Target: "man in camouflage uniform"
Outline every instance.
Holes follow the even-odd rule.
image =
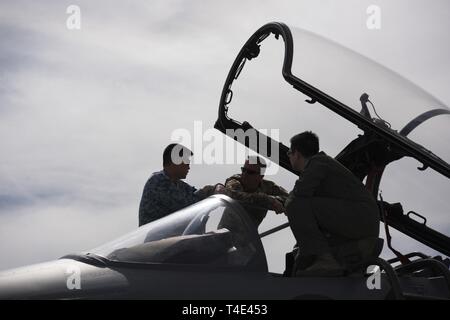
[[[183,181],[186,177],[190,168],[190,156],[194,154],[185,147],[179,144],[170,144],[165,149],[163,153],[163,170],[158,172],[153,173],[146,183],[143,192],[140,204],[139,213],[139,226],[143,225],[163,217],[203,199],[216,192],[215,186],[206,186],[199,190]]]
[[[242,174],[236,174],[227,179],[225,183],[226,190],[226,194],[235,199],[240,201],[257,227],[261,224],[266,215],[268,210],[273,210],[278,214],[284,212],[284,203],[288,196],[288,192],[283,188],[268,180],[263,179],[266,166],[264,160],[259,157],[248,157],[242,169]]]

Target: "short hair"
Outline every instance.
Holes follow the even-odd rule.
[[[193,155],[193,153],[191,150],[180,144],[174,143],[172,143],[167,146],[164,150],[163,155],[163,166],[166,166],[172,164],[180,164],[184,161],[186,163],[189,157]]]
[[[245,162],[246,163],[256,165],[259,167],[260,171],[260,175],[264,175],[266,167],[267,167],[266,163],[264,159],[258,156],[248,156]]]
[[[265,160],[258,156],[248,156],[246,162],[247,163],[251,164],[255,164],[262,168],[266,168],[267,166]]]
[[[299,151],[303,156],[307,158],[313,156],[319,152],[319,140],[318,136],[314,133],[310,131],[305,131],[294,136],[290,139],[292,151]]]

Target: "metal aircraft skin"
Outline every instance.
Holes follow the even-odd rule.
[[[189,208],[184,209],[158,221],[143,226],[128,236],[96,250],[100,254],[70,255],[54,262],[44,263],[3,272],[0,277],[0,299],[60,299],[75,298],[100,299],[130,298],[173,299],[292,299],[307,296],[355,299],[361,297],[376,299],[383,299],[389,295],[389,286],[384,274],[381,278],[381,290],[368,290],[365,277],[322,279],[292,278],[268,272],[265,254],[258,234],[247,214],[237,202],[223,195],[215,195]],[[131,247],[133,252],[122,248],[133,242],[142,243]],[[153,237],[160,238],[163,233],[166,240],[152,241]],[[180,235],[169,237],[165,236],[176,233]],[[430,294],[437,293],[430,287]],[[343,293],[342,287],[350,289]]]
[[[448,259],[432,258],[417,252],[405,255],[398,254],[398,258],[386,261],[378,257],[384,242],[380,239],[370,239],[373,254],[350,263],[345,255],[339,257],[347,264],[346,276],[322,278],[290,276],[292,267],[289,253],[286,258],[286,271],[282,274],[269,272],[266,255],[261,238],[287,228],[287,223],[260,234],[241,204],[225,195],[215,195],[144,226],[116,240],[84,253],[67,255],[57,260],[0,272],[0,299],[242,299],[450,299],[450,274],[448,268]],[[288,84],[308,97],[307,104],[320,104],[361,129],[364,133],[349,141],[336,158],[358,177],[377,198],[382,175],[387,166],[404,157],[416,159],[423,164],[422,170],[433,170],[446,178],[450,178],[450,167],[447,162],[417,142],[409,139],[408,134],[430,118],[448,116],[449,110],[443,105],[419,114],[399,131],[394,130],[383,121],[372,119],[368,106],[368,95],[360,92],[361,111],[355,110],[327,92],[320,90],[292,72],[294,38],[289,27],[281,23],[268,23],[254,33],[239,52],[226,80],[220,101],[219,114],[215,127],[224,133],[229,129],[255,130],[259,140],[267,138],[267,148],[249,145],[246,141],[240,141],[258,153],[278,163],[282,168],[297,174],[291,167],[286,155],[287,147],[261,134],[246,121],[241,123],[230,118],[228,113],[233,95],[232,86],[242,71],[245,64],[257,60],[265,40],[273,36],[284,41],[282,76]],[[410,212],[404,214],[401,205],[379,201],[381,221],[446,256],[450,255],[450,238],[411,218]],[[272,159],[268,151],[274,145],[279,151],[279,159]],[[379,272],[369,275],[365,273],[369,265],[379,265]],[[352,247],[352,255],[360,255],[359,247]],[[287,253],[293,248],[280,248]]]

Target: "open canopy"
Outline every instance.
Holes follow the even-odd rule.
[[[381,185],[385,201],[402,203],[404,211],[395,216],[388,217],[389,223],[400,231],[445,254],[450,254],[450,246],[448,218],[449,205],[445,198],[449,190],[450,166],[450,124],[449,109],[437,99],[401,76],[375,62],[337,44],[304,30],[289,27],[281,23],[269,23],[255,32],[243,46],[230,70],[223,89],[215,128],[227,134],[232,129],[256,129],[259,143],[253,145],[240,141],[250,148],[295,174],[286,154],[291,136],[308,129],[319,134],[322,149],[348,167],[364,183],[377,199]],[[279,130],[274,136],[274,128]]]
[[[222,96],[216,128],[223,131],[228,128],[237,128],[246,120],[255,128],[261,129],[280,128],[280,136],[274,139],[284,143],[294,134],[303,128],[317,129],[321,135],[327,136],[324,128],[339,128],[340,134],[327,135],[335,148],[336,154],[360,133],[370,130],[398,148],[399,155],[413,157],[424,165],[432,168],[445,176],[450,177],[450,148],[450,111],[442,102],[401,76],[377,63],[335,43],[298,28],[290,28],[280,23],[271,23],[259,29],[245,44],[229,73]],[[279,164],[290,171],[290,166],[283,152],[280,152]],[[349,120],[357,126],[350,129],[344,120]],[[321,108],[319,103],[330,110]],[[298,90],[304,94],[298,96]]]

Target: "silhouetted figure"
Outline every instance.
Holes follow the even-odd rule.
[[[288,154],[292,168],[302,173],[286,202],[286,211],[291,228],[299,246],[299,259],[305,261],[311,260],[313,264],[295,272],[297,276],[336,276],[342,274],[343,269],[332,254],[330,248],[334,244],[324,235],[327,233],[354,240],[370,237],[378,237],[379,231],[379,219],[378,208],[375,200],[360,181],[346,168],[337,161],[319,150],[319,141],[317,136],[310,131],[298,134],[291,138],[291,147]],[[297,266],[302,265],[301,261]]]
[[[283,205],[287,198],[288,192],[283,188],[271,181],[264,179],[264,171],[267,166],[261,157],[248,157],[242,169],[242,174],[237,174],[232,176],[226,180],[225,185],[228,195],[234,199],[239,200],[249,214],[256,226],[258,227],[265,217],[268,210],[272,210],[279,214],[285,211]]]
[[[194,154],[189,149],[179,144],[170,144],[165,149],[163,153],[163,170],[158,172],[153,173],[146,183],[143,192],[140,204],[139,213],[139,226],[146,224],[152,221],[156,220],[201,200],[214,193],[215,186],[206,186],[199,190],[192,186],[181,180],[186,178],[190,168],[190,157]]]

